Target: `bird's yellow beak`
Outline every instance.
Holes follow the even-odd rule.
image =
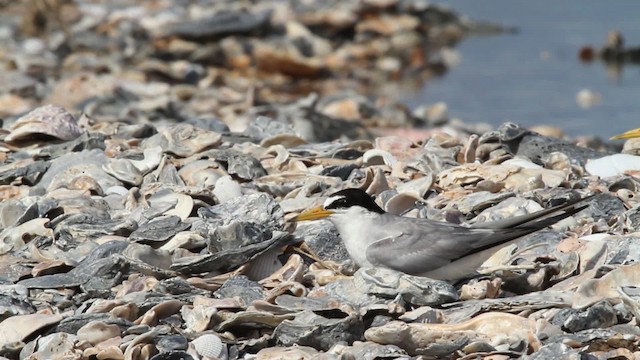
[[[635,129],[631,130],[630,130],[621,134],[616,135],[611,137],[610,139],[614,140],[615,139],[624,139],[635,138],[640,137],[640,128]]]
[[[301,213],[297,216],[291,219],[290,221],[294,222],[310,220],[315,220],[325,218],[333,214],[334,212],[330,210],[326,210],[321,207],[317,207],[305,211]]]

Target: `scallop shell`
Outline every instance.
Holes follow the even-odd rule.
[[[196,351],[199,355],[210,358],[217,358],[221,356],[223,352],[223,344],[220,338],[213,334],[205,334],[197,338],[192,341]]]

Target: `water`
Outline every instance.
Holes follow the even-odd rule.
[[[441,78],[430,81],[416,94],[404,101],[411,107],[443,101],[447,103],[450,116],[460,118],[468,122],[486,122],[496,126],[508,120],[525,126],[548,124],[559,126],[569,135],[598,135],[604,138],[632,128],[640,127],[640,66],[627,65],[618,77],[612,76],[600,61],[585,65],[578,60],[577,53],[581,46],[589,44],[599,47],[604,41],[609,30],[618,29],[625,37],[627,46],[640,45],[640,1],[618,1],[574,0],[546,2],[502,0],[442,0],[434,2],[448,6],[473,19],[484,20],[517,27],[518,33],[468,38],[456,47],[463,61]],[[576,94],[583,89],[589,89],[602,95],[601,103],[588,109],[581,108],[576,101]]]

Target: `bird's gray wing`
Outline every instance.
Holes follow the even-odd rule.
[[[387,236],[370,244],[367,248],[366,253],[367,259],[374,265],[383,266],[410,274],[421,274],[436,269],[456,260],[494,247],[498,248],[512,240],[536,231],[553,224],[582,210],[589,205],[575,205],[585,199],[509,220],[486,224],[486,227],[468,227],[422,219],[399,217],[386,214],[382,219],[381,229],[394,229],[387,231]]]
[[[505,231],[492,229],[475,229],[423,219],[396,217],[396,221],[387,228],[398,229],[394,232],[388,229],[387,236],[369,245],[366,251],[367,260],[373,265],[385,267],[411,274],[421,274],[443,266],[472,252],[476,249],[484,246],[488,243],[497,243],[504,242]],[[499,238],[491,239],[496,233]]]

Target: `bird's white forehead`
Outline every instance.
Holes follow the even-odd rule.
[[[323,202],[323,207],[326,208],[331,204],[336,201],[344,198],[344,196],[338,195],[334,196],[332,196],[326,199],[324,203]]]

